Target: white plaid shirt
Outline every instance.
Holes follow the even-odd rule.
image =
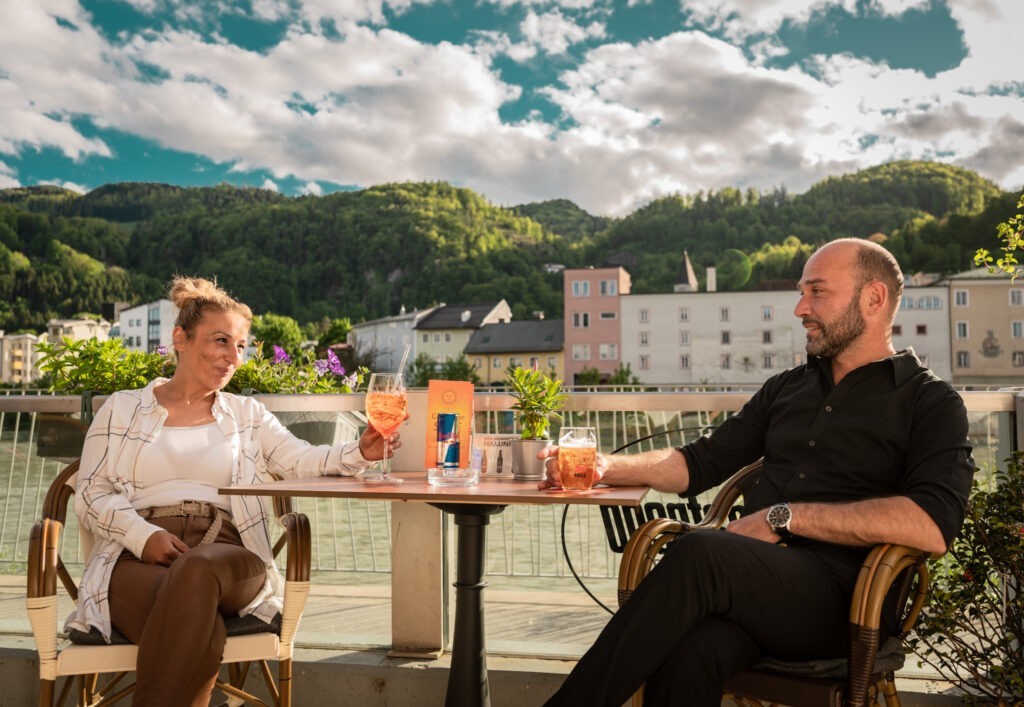
[[[153,395],[153,388],[167,379],[157,379],[142,389],[116,392],[100,408],[86,435],[77,482],[75,509],[81,526],[97,537],[84,568],[76,611],[69,618],[65,627],[88,631],[94,625],[109,642],[111,627],[107,590],[114,565],[125,547],[139,558],[149,536],[161,528],[142,518],[132,506],[133,495],[146,484],[145,456],[168,414]],[[271,470],[287,477],[306,477],[331,474],[352,476],[371,465],[360,454],[357,441],[337,446],[313,446],[293,436],[264,406],[253,398],[218,392],[212,410],[216,423],[224,433],[234,460],[231,476],[231,485],[248,485],[272,481]],[[265,585],[254,601],[239,613],[255,615],[268,623],[280,609],[285,581],[273,560],[268,521],[272,516],[270,498],[231,495],[231,514],[245,547],[263,559],[267,570]]]

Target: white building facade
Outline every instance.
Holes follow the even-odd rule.
[[[169,299],[162,299],[122,310],[120,314],[119,331],[124,347],[132,351],[154,352],[161,346],[165,346],[169,351],[172,347],[172,333],[179,309]]]
[[[398,315],[373,320],[354,325],[347,335],[347,343],[351,345],[358,358],[372,356],[371,370],[382,372],[396,372],[406,345],[410,346],[409,362],[413,361],[417,354],[417,344],[414,330],[419,321],[434,311],[435,307],[406,312],[404,306]]]
[[[805,333],[800,321],[792,314],[798,297],[794,291],[779,291],[641,294],[621,296],[622,359],[641,382],[651,385],[689,385],[712,384],[758,385],[770,376],[805,361]]]
[[[921,359],[937,376],[947,381],[953,381],[950,339],[949,289],[945,286],[925,286],[921,287],[905,287],[893,328],[893,344],[897,351],[911,346]]]

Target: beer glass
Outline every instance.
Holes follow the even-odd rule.
[[[589,491],[595,482],[597,445],[595,427],[562,427],[560,433],[558,443],[558,460],[559,472],[563,489],[570,491]]]

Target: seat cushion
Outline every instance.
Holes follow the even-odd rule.
[[[269,625],[252,615],[231,617],[224,619],[228,637],[268,632],[280,635],[282,618],[279,612]],[[87,633],[73,628],[68,630],[67,637],[72,643],[80,645],[105,645],[106,642],[99,631],[93,626]],[[118,631],[113,628],[110,643],[114,645],[132,644],[131,642]]]
[[[802,661],[785,661],[772,658],[764,658],[752,667],[756,669],[809,677],[836,678],[846,678],[847,662],[846,658],[821,659]],[[906,659],[902,644],[898,638],[890,637],[880,646],[872,673],[877,674],[898,670],[903,667]]]

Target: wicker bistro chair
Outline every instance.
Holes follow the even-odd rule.
[[[846,659],[793,662],[766,659],[734,676],[726,685],[726,693],[739,705],[774,704],[802,707],[858,707],[875,703],[880,693],[888,707],[899,707],[901,703],[896,688],[894,674],[905,662],[902,641],[913,626],[926,598],[929,577],[926,563],[929,553],[902,546],[885,544],[873,547],[862,566],[850,606],[850,645]],[[678,535],[694,529],[722,527],[738,499],[758,481],[764,463],[759,460],[735,473],[720,489],[703,519],[694,525],[660,517],[647,522],[632,535],[624,551],[620,566],[618,597],[620,606],[629,599],[633,591],[653,567],[659,554]],[[880,621],[883,604],[891,589],[896,592],[900,615],[894,634],[885,638],[880,648]],[[642,705],[642,688],[633,697],[634,707]]]
[[[60,558],[60,537],[74,490],[79,463],[76,459],[54,479],[45,497],[42,518],[34,524],[30,536],[27,585],[27,608],[39,656],[40,682],[39,705],[62,705],[74,685],[76,704],[96,707],[113,704],[133,692],[134,683],[118,688],[124,678],[135,669],[138,648],[115,630],[110,645],[94,630],[89,633],[71,631],[69,636],[63,638],[58,623],[57,578],[72,599],[77,602],[77,586]],[[289,499],[275,499],[275,511],[285,529],[274,548],[275,555],[287,546],[286,584],[283,611],[270,626],[252,617],[237,617],[226,620],[228,637],[223,660],[228,669],[228,680],[218,680],[217,685],[232,705],[251,704],[267,706],[265,702],[244,688],[251,663],[257,662],[275,706],[291,706],[291,689],[293,642],[309,591],[311,540],[309,521],[304,514],[291,512]],[[79,540],[86,554],[91,546],[92,534],[81,529]],[[269,664],[272,659],[278,661],[278,678],[276,686]],[[58,678],[65,678],[59,695],[55,695]],[[100,685],[100,675],[110,676]]]

